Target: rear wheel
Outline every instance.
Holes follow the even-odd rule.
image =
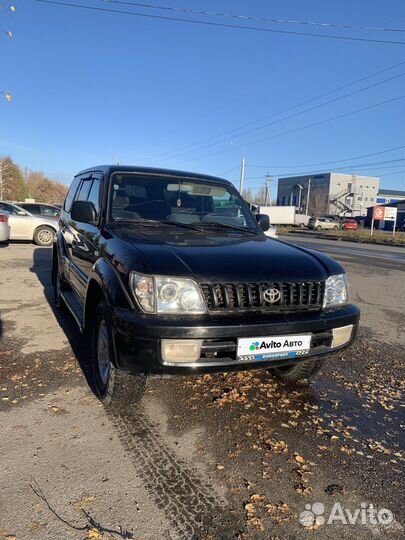
[[[54,240],[55,232],[53,228],[48,226],[40,226],[35,230],[33,239],[35,244],[42,246],[52,246]]]
[[[319,371],[322,367],[325,360],[319,359],[317,360],[309,360],[300,362],[292,365],[269,369],[269,372],[276,377],[286,382],[290,382],[294,383],[302,380],[309,379]]]
[[[146,385],[146,377],[142,375],[129,374],[116,368],[113,362],[113,339],[111,319],[106,301],[102,300],[98,305],[95,311],[94,321],[92,329],[92,359],[91,363],[94,386],[96,395],[105,406],[116,409],[121,409],[140,400],[143,396]]]
[[[338,230],[338,226],[336,224],[333,228],[333,230]]]
[[[322,230],[322,226],[318,225],[317,227],[316,225],[316,230],[319,230],[317,231]]]

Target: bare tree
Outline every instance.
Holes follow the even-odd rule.
[[[27,181],[27,189],[29,196],[39,202],[43,202],[53,204],[59,204],[63,202],[67,192],[67,186],[53,180],[47,178],[44,173],[32,171],[28,174]]]
[[[0,158],[0,200],[20,200],[25,197],[25,185],[23,176],[19,167],[13,161],[9,156],[5,158]]]

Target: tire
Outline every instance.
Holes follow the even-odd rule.
[[[107,304],[103,298],[97,306],[94,314],[92,330],[92,339],[91,368],[95,394],[104,405],[110,409],[118,410],[122,410],[133,404],[137,403],[143,396],[146,386],[146,375],[130,374],[122,371],[115,367],[113,360],[113,336],[111,318]]]
[[[334,230],[338,230],[338,226],[334,226],[333,229]]]
[[[44,246],[48,247],[52,246],[54,241],[55,235],[55,230],[51,227],[43,225],[45,226],[40,226],[35,230],[33,239],[35,244],[39,246]]]
[[[316,225],[316,230],[318,230],[318,231],[322,230],[322,226],[318,225],[317,227]]]
[[[325,361],[321,359],[316,360],[310,360],[304,361],[288,366],[276,368],[269,369],[269,372],[277,378],[287,382],[295,383],[306,379],[310,379],[314,375],[321,369]]]

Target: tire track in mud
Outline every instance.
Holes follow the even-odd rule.
[[[145,416],[142,412],[132,414],[121,412],[109,412],[109,417],[124,447],[130,455],[131,460],[146,489],[159,508],[163,510],[173,529],[171,536],[175,540],[228,539],[237,538],[240,527],[235,516],[228,510],[225,503],[219,499],[212,487],[201,479],[189,466],[185,460],[175,455],[174,451],[164,442],[158,430]]]

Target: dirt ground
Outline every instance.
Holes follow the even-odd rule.
[[[348,271],[352,300],[362,308],[362,327],[354,348],[332,358],[311,384],[292,387],[277,382],[265,371],[149,380],[142,402],[117,413],[108,413],[90,391],[88,365],[88,347],[69,314],[54,309],[50,284],[51,249],[16,243],[0,250],[0,306],[1,312],[0,379],[0,540],[168,539],[173,540],[284,539],[405,538],[405,500],[402,488],[405,476],[404,321],[405,290],[404,267],[400,249],[373,247],[358,253],[353,245],[346,251],[320,241],[319,248],[334,253]],[[387,508],[393,516],[388,525],[368,518],[351,525],[344,516],[327,523],[335,503],[352,512],[366,510],[371,503],[377,509]],[[309,521],[302,525],[304,510]]]

